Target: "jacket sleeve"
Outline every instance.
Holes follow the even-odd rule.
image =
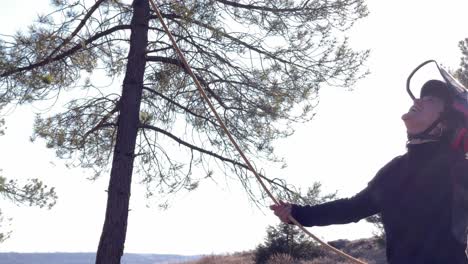
[[[379,209],[373,200],[368,187],[363,190],[351,198],[337,200],[313,206],[305,206],[293,205],[291,215],[300,223],[305,226],[322,226],[334,224],[344,224],[352,222],[356,222],[364,218],[375,214],[379,212]]]
[[[323,226],[335,224],[344,224],[358,221],[366,217],[376,214],[380,212],[380,197],[382,194],[382,187],[386,185],[385,182],[392,178],[391,176],[393,169],[401,159],[401,155],[392,160],[379,170],[375,177],[371,180],[366,188],[351,198],[341,199],[317,205],[307,206],[293,205],[291,215],[300,223],[305,226]]]
[[[453,190],[452,218],[452,232],[456,239],[463,244],[467,244],[468,228],[468,160],[464,159],[456,164],[452,170]]]

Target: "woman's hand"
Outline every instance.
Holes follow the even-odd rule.
[[[285,203],[281,201],[279,201],[280,204],[271,205],[269,209],[273,210],[275,215],[284,223],[290,223],[289,217],[291,214],[292,209],[292,205],[289,203]]]

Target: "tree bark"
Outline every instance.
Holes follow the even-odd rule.
[[[105,219],[101,236],[96,257],[96,264],[119,264],[124,251],[124,246],[126,235],[133,166],[135,145],[139,123],[139,115],[143,85],[145,66],[146,62],[145,57],[145,52],[148,41],[149,0],[134,0],[132,5],[133,9],[133,15],[131,23],[130,50],[129,51],[126,73],[123,84],[123,88],[119,106],[119,113],[116,144],[114,149],[112,165],[108,190],[108,198]]]

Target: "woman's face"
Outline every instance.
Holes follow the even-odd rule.
[[[406,127],[409,134],[417,134],[422,132],[435,122],[443,111],[444,109],[444,104],[443,100],[437,97],[431,96],[425,96],[419,99],[415,99],[413,106],[409,109],[410,110],[401,117],[404,122]]]

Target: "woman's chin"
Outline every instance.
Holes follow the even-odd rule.
[[[408,131],[406,132],[414,132],[414,130],[418,130],[416,128],[418,127],[417,122],[417,117],[416,119],[413,113],[409,112],[410,113],[403,114],[401,118],[403,121]]]

